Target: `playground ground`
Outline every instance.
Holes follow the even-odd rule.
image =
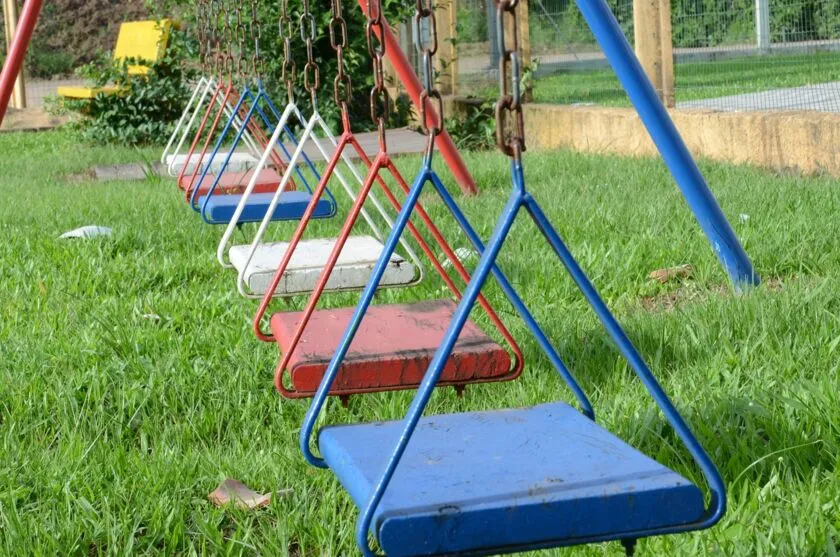
[[[235,294],[234,275],[218,266],[213,255],[221,230],[205,226],[184,204],[172,182],[155,178],[133,182],[93,182],[87,171],[94,165],[152,161],[160,150],[79,146],[68,133],[0,134],[0,426],[0,554],[180,554],[353,555],[356,509],[330,473],[307,467],[299,453],[297,437],[306,402],[280,400],[271,383],[278,350],[254,338],[249,325],[256,304]],[[558,152],[525,154],[528,184],[707,449],[728,484],[730,508],[720,525],[709,531],[642,541],[641,555],[832,555],[840,540],[840,191],[834,178],[775,174],[750,168],[702,163],[707,179],[764,280],[762,288],[734,295],[720,266],[661,162]],[[590,395],[601,423],[651,456],[694,479],[699,477],[662,419],[562,271],[523,220],[500,261]],[[520,381],[470,388],[460,401],[451,390],[438,391],[431,406],[434,412],[527,405],[570,396],[493,287],[488,292],[522,344],[528,364]],[[473,199],[458,198],[486,239],[507,195],[507,162],[497,152],[467,156],[483,194]],[[224,477],[235,477],[262,492],[293,489],[259,512],[216,508],[206,498]],[[337,422],[399,418],[406,409],[411,392],[352,398],[349,410],[330,403],[328,419]],[[416,300],[443,295],[440,282],[430,279],[415,289],[382,292],[380,302]],[[62,232],[90,223],[114,228],[113,238],[88,241],[56,240]],[[662,285],[647,278],[650,271],[687,263],[695,267],[691,278]],[[427,206],[457,248],[465,246],[441,204],[426,196]],[[618,544],[569,549],[571,555],[618,555]],[[420,163],[416,157],[403,157],[398,164],[409,177]],[[328,306],[353,304],[355,294],[329,296]],[[312,234],[331,235],[337,224],[319,220]],[[278,238],[291,232],[289,225],[275,227]]]

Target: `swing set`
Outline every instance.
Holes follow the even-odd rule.
[[[383,17],[382,0],[358,0],[366,19],[366,37],[374,77],[369,109],[379,137],[378,152],[370,158],[350,128],[351,81],[346,71],[347,26],[341,0],[332,0],[328,31],[338,66],[332,93],[341,111],[342,134],[335,139],[318,110],[320,71],[312,50],[319,28],[309,0],[303,0],[298,29],[307,51],[302,83],[312,102],[312,115],[306,120],[297,107],[291,41],[295,33],[286,0],[279,1],[286,107],[278,111],[263,87],[256,0],[251,0],[251,37],[255,40],[250,83],[244,61],[246,37],[240,4],[230,0],[197,0],[203,76],[199,79],[162,156],[190,205],[207,223],[227,225],[216,254],[220,264],[237,270],[237,288],[243,296],[262,299],[252,324],[259,340],[277,343],[281,354],[275,373],[275,387],[286,398],[311,398],[300,432],[299,447],[308,464],[332,472],[359,509],[355,540],[363,555],[375,556],[374,544],[388,555],[476,555],[506,553],[616,540],[631,554],[639,538],[705,529],[719,522],[726,509],[726,488],[715,466],[526,185],[523,155],[526,150],[518,31],[520,0],[495,0],[500,81],[496,112],[498,149],[510,160],[510,193],[489,240],[484,243],[435,170],[439,150],[467,194],[475,190],[446,133],[441,93],[435,87],[434,59],[438,45],[434,0],[417,0],[413,21],[423,76],[421,83],[409,69]],[[650,458],[597,424],[593,405],[561,355],[496,261],[517,217],[523,213],[535,225],[689,453],[705,484],[705,489]],[[586,22],[601,46],[735,285],[757,283],[759,279],[631,50],[605,0],[575,0]],[[525,408],[425,416],[434,387],[453,386],[460,395],[468,384],[516,380],[526,367],[522,349],[481,290],[491,276],[551,365],[573,395],[577,407],[561,401]],[[386,56],[396,66],[414,98],[427,144],[420,169],[409,186],[389,156],[386,123],[389,108],[383,69]],[[402,421],[323,425],[326,399],[402,389],[417,390]],[[470,275],[419,200],[422,192],[432,190],[481,259]],[[453,297],[402,304],[372,305],[378,288],[414,287],[427,277],[416,249],[420,251]],[[41,2],[30,0],[0,81],[0,118],[8,100],[8,73],[28,41]],[[336,217],[339,208],[329,186],[336,181],[352,203],[335,237],[303,239],[313,219]],[[318,309],[324,294],[359,291],[356,307]],[[288,241],[265,243],[267,229],[278,220],[297,220],[296,230]],[[268,313],[275,298],[308,296],[304,310]],[[234,231],[244,222],[260,223],[251,244],[230,246]],[[478,303],[493,328],[493,338],[469,318]],[[312,142],[328,164],[319,175],[304,149]],[[372,235],[353,235],[360,215]],[[314,178],[314,188],[306,179],[300,161]],[[290,133],[291,123],[302,127],[299,138]],[[294,145],[291,154],[284,145],[283,135]],[[234,129],[232,145],[223,150]]]

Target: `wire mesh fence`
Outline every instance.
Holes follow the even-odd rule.
[[[147,11],[142,0],[131,0],[120,2],[109,0],[89,0],[82,2],[75,0],[55,0],[44,4],[25,58],[23,75],[26,108],[42,108],[55,95],[58,87],[83,85],[84,80],[75,75],[74,70],[102,53],[113,50],[120,24],[124,21],[147,18]],[[10,22],[18,18],[4,9],[2,15],[4,25],[0,27],[0,59],[4,60],[8,46],[7,37],[11,36]],[[19,12],[21,6],[19,2],[13,6]],[[4,7],[9,8],[11,3],[4,3]]]
[[[695,0],[673,0],[672,20],[678,107],[686,108],[707,108],[721,110],[814,110],[840,113],[840,0]]]
[[[840,112],[840,0],[671,0],[672,39],[675,64],[675,93],[678,107],[724,110],[812,110]],[[584,21],[573,0],[529,0],[529,39],[533,62],[530,68],[534,102],[627,106],[629,102]],[[458,81],[460,94],[484,96],[493,90],[498,54],[492,50],[495,18],[491,0],[457,0],[457,21]],[[627,39],[632,43],[634,38],[633,0],[608,0]]]

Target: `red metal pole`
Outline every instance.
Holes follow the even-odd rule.
[[[15,83],[20,72],[29,43],[37,21],[42,4],[42,0],[26,0],[15,34],[14,38],[0,74],[0,124],[2,124]]]
[[[420,97],[423,88],[419,79],[401,48],[387,21],[383,17],[384,40],[386,55],[410,97],[414,105],[419,111]],[[436,139],[436,146],[441,153],[462,191],[469,195],[477,195],[477,187],[460,154],[448,133],[444,130]],[[427,100],[427,108],[432,124],[437,125],[437,115],[431,103]],[[357,0],[364,14],[367,8],[366,0]]]

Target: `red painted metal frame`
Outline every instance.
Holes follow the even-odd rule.
[[[198,160],[203,161],[206,156],[224,114],[224,108],[237,93],[230,79],[226,84],[220,80],[212,96],[189,149],[186,160],[191,160],[201,139],[205,134],[205,129],[208,121],[215,111],[215,115],[209,129]],[[222,194],[241,194],[246,189],[248,181],[252,175],[252,171],[241,174],[233,173],[233,182],[229,183],[225,180],[220,181],[215,193]],[[201,170],[201,165],[195,165],[188,180],[186,174],[189,165],[185,164],[178,176],[178,187],[184,191],[185,200],[189,203],[193,191],[196,186],[200,188],[206,184],[195,184]],[[262,147],[267,147],[268,139],[259,125],[250,118],[245,124]],[[270,179],[259,183],[253,192],[257,193],[275,192],[281,180],[279,173],[275,173],[277,180]],[[285,165],[279,155],[272,151],[272,162],[282,173],[285,169]],[[239,115],[244,123],[247,112],[241,106]],[[291,191],[296,188],[292,180],[287,189]],[[220,95],[223,95],[222,103],[216,102]]]
[[[385,46],[386,56],[400,79],[418,112],[422,113],[420,100],[423,87],[401,47],[390,26],[383,16],[383,30],[384,37],[379,37]],[[445,160],[461,190],[468,195],[476,195],[478,191],[476,185],[451,137],[444,129],[436,138],[436,146]],[[425,112],[429,115],[430,125],[442,129],[438,121],[438,116],[427,98]],[[367,0],[357,0],[363,13],[367,13]],[[374,31],[378,32],[378,26],[373,26]]]
[[[333,155],[291,240],[254,318],[253,327],[257,337],[266,342],[275,341],[274,334],[262,332],[261,324],[273,297],[321,197],[346,147],[352,146],[369,171],[344,224],[333,249],[310,296],[300,322],[275,371],[275,387],[286,398],[301,398],[313,396],[315,390],[298,391],[285,385],[284,378],[288,364],[314,312],[330,276],[374,183],[378,183],[391,204],[397,211],[401,211],[401,205],[380,174],[383,170],[387,170],[406,194],[410,189],[391,160],[386,148],[382,144],[376,158],[372,162],[350,129],[348,117],[345,112],[342,117],[344,130]],[[519,376],[524,365],[524,357],[517,343],[484,296],[479,296],[479,303],[514,354],[514,364],[508,373],[502,376],[470,380],[469,383],[511,380]],[[469,282],[469,274],[422,206],[418,202],[416,210],[421,220],[462,280]],[[408,229],[455,297],[459,299],[462,294],[415,226],[409,220]],[[350,395],[413,388],[416,384],[404,385],[381,388],[351,388],[333,389],[329,394],[345,398]],[[461,391],[467,382],[448,382],[441,381],[440,385],[452,385]]]
[[[17,78],[21,70],[28,47],[38,19],[42,4],[42,0],[26,0],[15,33],[14,38],[0,73],[0,124],[2,124]]]

